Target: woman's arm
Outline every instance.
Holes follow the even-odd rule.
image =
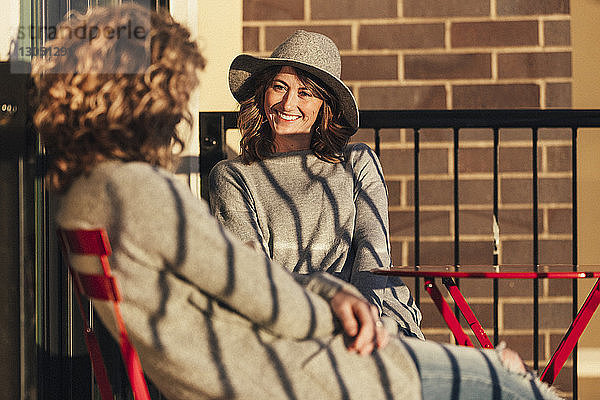
[[[420,336],[422,335],[418,327],[422,315],[413,300],[407,288],[401,279],[381,279],[368,272],[373,268],[387,268],[391,266],[388,214],[388,196],[382,169],[377,157],[368,146],[360,144],[353,146],[349,158],[354,179],[354,198],[356,213],[355,226],[352,247],[355,256],[351,280],[367,297],[376,304],[382,313],[395,319],[404,329],[411,325],[410,330]]]
[[[355,222],[352,243],[352,250],[354,257],[352,273],[350,282],[356,286],[382,310],[382,294],[387,282],[387,277],[373,275],[369,271],[374,268],[388,268],[391,264],[388,224],[388,205],[387,190],[380,165],[376,156],[369,147],[363,144],[351,145],[348,157],[348,162],[353,176],[354,188]]]
[[[243,242],[250,245],[256,249],[261,249],[267,256],[272,257],[265,239],[261,231],[252,195],[242,174],[229,164],[225,162],[219,162],[211,171],[209,175],[209,189],[211,213],[223,226]]]
[[[127,166],[127,173],[120,171],[120,176],[111,181],[110,197],[112,213],[109,224],[109,234],[116,250],[144,255],[143,259],[162,260],[148,264],[148,268],[160,268],[162,273],[171,274],[188,282],[209,296],[218,300],[256,324],[280,336],[303,338],[328,336],[336,329],[329,302],[298,284],[287,270],[274,263],[265,256],[245,245],[220,225],[211,215],[206,204],[194,196],[186,185],[167,173],[158,173],[149,166],[137,164],[137,167]]]

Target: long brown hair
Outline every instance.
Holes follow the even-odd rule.
[[[76,177],[91,170],[95,164],[103,160],[144,161],[154,165],[170,167],[173,155],[172,146],[178,143],[182,149],[184,144],[177,135],[176,126],[182,120],[191,123],[192,119],[187,107],[191,92],[198,83],[197,70],[204,68],[205,62],[195,43],[191,41],[189,31],[178,23],[165,11],[155,12],[133,4],[115,7],[95,8],[85,14],[74,13],[58,27],[59,37],[47,43],[48,47],[66,49],[66,56],[33,60],[33,75],[37,90],[37,108],[33,120],[40,134],[49,158],[47,180],[51,188],[64,191]],[[125,39],[101,33],[107,28],[134,26],[146,35]],[[85,38],[71,34],[82,27],[89,30],[90,36]],[[92,38],[91,33],[95,27],[96,36]]]
[[[339,101],[325,85],[309,73],[298,68],[294,68],[303,84],[318,98],[322,99],[323,103],[312,132],[310,147],[318,158],[328,162],[337,163],[344,160],[344,148],[354,132],[344,121],[339,105]],[[238,124],[242,137],[240,144],[242,160],[247,164],[267,158],[274,153],[274,139],[264,111],[264,95],[266,90],[283,66],[273,66],[256,73],[253,79],[255,87],[254,95],[241,102],[238,117]]]

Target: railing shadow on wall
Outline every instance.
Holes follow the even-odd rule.
[[[421,184],[427,173],[423,173],[422,144],[427,147],[431,141],[424,137],[429,129],[442,129],[447,131],[446,139],[449,155],[444,162],[448,163],[447,174],[451,176],[451,216],[448,223],[452,225],[449,230],[453,246],[451,264],[458,268],[461,264],[461,232],[460,153],[463,137],[470,137],[470,141],[489,141],[484,145],[491,153],[491,201],[491,215],[488,232],[503,228],[497,226],[502,205],[500,189],[503,172],[500,166],[501,135],[521,131],[520,141],[528,142],[530,166],[523,166],[530,178],[528,197],[531,225],[528,229],[530,259],[526,262],[536,271],[540,264],[540,175],[541,155],[539,151],[547,130],[560,130],[562,141],[570,151],[570,164],[567,168],[570,184],[566,197],[570,199],[570,263],[575,270],[578,264],[577,239],[577,141],[580,128],[600,128],[600,110],[519,110],[410,110],[360,111],[360,138],[372,145],[377,155],[381,157],[382,151],[391,152],[399,146],[388,146],[387,133],[403,131],[400,148],[412,152],[411,172],[412,191],[407,184],[403,190],[412,192],[404,195],[412,196],[409,205],[413,212],[412,252],[408,265],[421,266],[423,235],[421,231],[423,202]],[[225,143],[227,130],[236,128],[236,112],[200,112],[200,158],[199,163],[201,181],[205,182],[212,166],[220,160],[226,158]],[[532,367],[537,370],[539,366],[540,303],[539,282],[534,280],[531,295],[533,325],[532,346]],[[499,284],[495,279],[492,285],[494,346],[499,342]],[[499,251],[500,235],[489,233],[490,263],[497,265],[501,261]],[[577,351],[572,356],[572,379],[566,391],[577,397]],[[572,317],[577,313],[577,281],[573,280],[571,291],[571,305]],[[419,278],[414,283],[415,298],[420,302]],[[202,197],[207,198],[207,185],[201,185]],[[384,170],[387,179],[386,162],[382,159]],[[473,138],[479,134],[484,135],[485,139]],[[391,225],[393,217],[390,213]]]

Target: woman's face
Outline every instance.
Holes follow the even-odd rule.
[[[277,142],[277,136],[290,135],[309,134],[316,120],[323,102],[322,99],[315,97],[314,93],[302,83],[294,68],[285,65],[275,76],[270,85],[266,88],[263,107],[274,137]]]

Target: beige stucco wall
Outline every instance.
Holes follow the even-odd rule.
[[[183,137],[187,137],[185,150],[182,156],[189,156],[182,158],[190,164],[181,166],[184,171],[191,171],[189,184],[199,196],[200,190],[199,176],[193,172],[198,160],[194,158],[199,154],[198,127],[198,111],[235,111],[236,104],[228,89],[227,77],[229,64],[234,57],[242,51],[242,0],[205,0],[201,2],[197,0],[171,0],[171,14],[181,23],[185,24],[195,38],[207,62],[206,69],[200,74],[200,87],[193,93],[190,105],[190,109],[194,118],[194,123],[191,129],[184,127]]]
[[[572,12],[571,26],[573,49],[573,108],[600,108],[600,77],[598,73],[600,62],[600,47],[597,40],[600,35],[600,0],[576,0],[571,2]],[[600,149],[600,130],[583,130],[578,139],[578,169],[579,173],[578,190],[578,228],[579,251],[578,256],[580,264],[600,264],[600,209],[597,202],[600,197],[600,159],[597,154]],[[600,318],[600,314],[596,314],[592,319],[588,328],[579,342],[579,380],[580,386],[579,399],[600,399]],[[589,279],[579,285],[580,304],[583,302],[594,282]]]
[[[0,15],[0,61],[8,61],[8,54],[10,50],[10,46],[11,40],[15,38],[18,28],[19,19],[20,1],[18,0],[0,0],[0,6],[3,11]]]
[[[207,61],[206,69],[202,72],[200,87],[193,93],[190,105],[190,109],[195,120],[191,127],[181,125],[181,135],[186,137],[186,148],[182,156],[189,156],[184,158],[189,165],[182,165],[182,170],[190,172],[190,184],[193,190],[199,192],[199,181],[197,175],[193,173],[197,164],[197,159],[193,158],[199,153],[198,132],[198,111],[222,111],[235,110],[236,104],[228,90],[227,77],[228,66],[234,56],[240,53],[242,49],[242,0],[205,0],[201,2],[197,0],[170,0],[171,14],[180,22],[187,26],[198,43]],[[19,0],[0,0],[4,11],[0,16],[0,61],[7,61],[11,40],[16,35],[19,21]]]

